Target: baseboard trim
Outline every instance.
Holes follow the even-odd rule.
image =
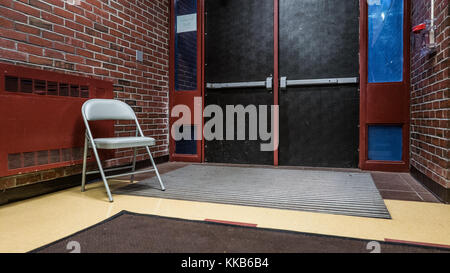
[[[36,183],[4,190],[5,191],[0,192],[0,205],[2,205],[27,199],[34,197],[59,191],[67,189],[73,187],[81,185],[81,174],[76,174],[78,175],[74,175]],[[146,168],[151,166],[150,160],[144,160],[136,163],[136,168],[139,169]],[[154,159],[156,164],[160,164],[169,161],[169,156],[163,156]],[[99,174],[87,175],[87,181],[88,181],[100,178]]]
[[[448,204],[450,203],[450,188],[446,188],[443,186],[434,181],[421,172],[416,168],[413,166],[411,166],[410,172],[412,176],[416,179],[429,190],[442,202]]]

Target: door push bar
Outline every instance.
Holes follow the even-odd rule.
[[[227,83],[207,83],[206,86],[209,89],[226,89],[243,88],[247,88],[264,87],[268,90],[272,90],[273,88],[273,77],[266,77],[266,81],[243,82]]]
[[[281,90],[286,90],[288,86],[303,86],[324,85],[332,85],[345,84],[358,83],[359,81],[360,80],[356,77],[350,78],[337,78],[321,79],[317,79],[295,80],[287,80],[287,77],[281,77],[280,82],[280,86]]]

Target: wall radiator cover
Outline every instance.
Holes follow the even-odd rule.
[[[112,82],[42,70],[6,64],[0,64],[0,176],[6,176],[37,171],[78,164],[82,162],[82,158],[85,129],[81,114],[81,107],[86,100],[94,98],[113,98],[113,86]],[[114,136],[114,123],[109,121],[95,123],[94,135],[105,137]]]

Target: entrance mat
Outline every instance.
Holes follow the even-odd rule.
[[[370,173],[345,172],[262,168],[232,167],[205,165],[190,165],[162,175],[162,180],[167,188],[164,192],[160,190],[156,179],[152,178],[120,188],[113,193],[122,194],[194,201],[273,208],[366,217],[390,219],[390,215],[379,192],[374,183]]]
[[[80,253],[370,253],[373,249],[373,241],[348,238],[260,228],[202,221],[197,221],[140,214],[123,211],[118,214],[100,223],[55,242],[32,251],[40,253],[66,253],[70,251],[68,247],[77,243]],[[450,253],[449,249],[410,245],[396,243],[378,242],[380,252],[385,253],[399,252],[401,253],[446,252]]]

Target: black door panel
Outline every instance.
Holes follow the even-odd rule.
[[[344,85],[292,86],[279,91],[280,109],[280,132],[279,161],[280,165],[314,166],[327,167],[357,167],[358,157],[358,145],[359,95],[357,83]],[[336,0],[279,0],[279,74],[293,80],[358,77],[359,72],[359,0],[342,1]],[[206,61],[205,73],[207,83],[223,83],[263,81],[274,72],[273,0],[206,0],[206,34],[205,39]],[[205,161],[211,162],[265,164],[273,164],[273,152],[260,152],[260,141],[227,141],[216,140],[206,141],[205,154]],[[217,104],[225,110],[226,105],[273,105],[273,93],[261,88],[239,88],[237,89],[206,89],[206,105]]]
[[[336,78],[354,77],[359,74],[359,0],[280,0],[279,39],[279,62],[280,76],[286,76],[292,80],[325,78],[338,77]]]
[[[263,81],[273,73],[273,0],[206,0],[206,34],[205,38],[206,48],[205,72],[207,83],[227,83],[257,81]],[[214,140],[205,142],[205,161],[222,163],[273,164],[273,152],[260,152],[261,141],[256,140],[237,141]],[[257,106],[262,105],[273,106],[273,93],[263,88],[239,88],[235,89],[206,89],[206,105],[220,105],[225,112],[226,105],[253,105]],[[246,133],[250,129],[246,120]],[[226,127],[223,132],[226,134]]]
[[[353,85],[334,87],[315,87],[289,88],[280,96],[280,140],[279,155],[280,165],[293,166],[338,167],[348,168],[357,167],[358,157],[357,149],[358,145],[358,117],[359,101],[354,98],[358,96],[358,92]]]
[[[358,157],[358,149],[359,93],[357,84],[330,86],[292,86],[280,92],[280,136],[279,159],[280,165],[288,165],[326,167],[357,167]],[[279,64],[280,76],[285,76],[290,80],[320,79],[358,77],[359,65],[358,57],[359,47],[359,5],[357,0],[340,1],[320,0],[280,0],[280,36],[279,40],[280,60]]]

